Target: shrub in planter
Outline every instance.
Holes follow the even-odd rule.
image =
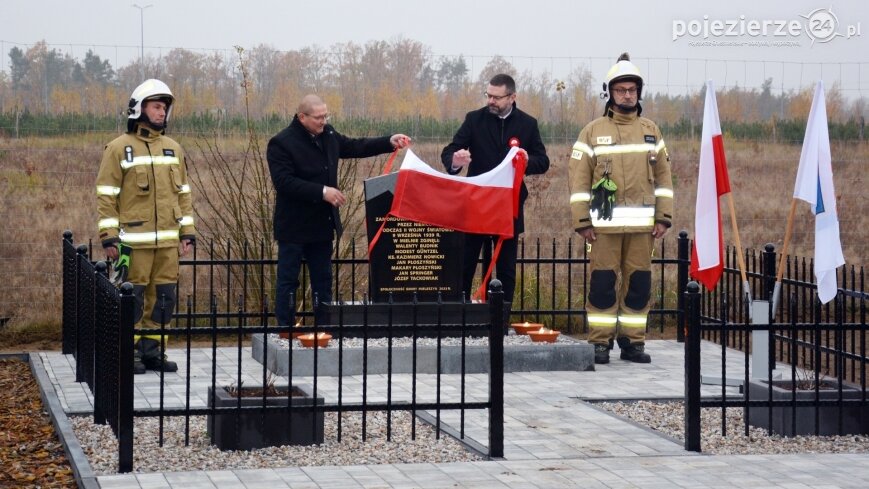
[[[772,411],[772,420],[770,424],[769,407],[750,407],[749,412],[749,425],[770,430],[774,433],[784,436],[815,435],[815,413],[818,409],[818,434],[824,436],[840,434],[839,429],[840,406],[836,405],[813,406],[803,404],[796,407],[788,406],[773,406]],[[858,404],[863,395],[859,387],[844,383],[842,387],[842,434],[869,434],[869,406]],[[791,402],[796,387],[796,402],[810,402],[815,400],[816,394],[813,386],[805,385],[798,379],[796,384],[789,380],[772,381],[772,400]],[[765,401],[769,399],[769,383],[764,380],[751,380],[746,394],[751,401]],[[839,401],[838,380],[822,379],[817,397],[819,401]],[[796,419],[796,431],[793,423],[794,415]]]
[[[222,450],[247,450],[272,446],[321,444],[324,438],[324,412],[316,412],[312,409],[263,411],[255,408],[263,407],[263,388],[259,386],[238,388],[228,387],[217,387],[214,398],[214,407],[227,409],[207,417],[207,430],[212,443]],[[313,407],[315,402],[309,385],[293,385],[292,395],[288,397],[293,407]],[[266,385],[266,406],[288,406],[287,386]],[[212,406],[212,388],[208,388],[208,407]],[[316,405],[323,405],[323,397],[317,396]],[[241,397],[241,410],[237,409],[239,397]]]

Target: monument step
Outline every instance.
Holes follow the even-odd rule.
[[[557,371],[585,371],[594,370],[594,354],[592,345],[579,341],[541,344],[504,345],[504,372]],[[283,342],[270,335],[268,343],[264,349],[263,334],[254,334],[252,338],[252,357],[262,364],[267,355],[267,368],[276,375],[285,376],[289,375],[289,351]],[[465,374],[485,373],[489,371],[489,346],[470,345],[465,347]],[[317,349],[317,375],[338,376],[338,348],[333,340],[332,346]],[[314,350],[309,348],[293,349],[292,362],[292,376],[313,376]],[[462,367],[462,347],[441,345],[441,374],[460,374]],[[417,374],[437,374],[437,347],[419,345],[416,350]],[[388,365],[388,348],[379,346],[372,346],[367,349],[367,373],[372,374],[386,374]],[[363,368],[363,348],[343,348],[341,362],[343,375],[361,375]],[[394,347],[392,349],[392,373],[413,373],[413,347]]]

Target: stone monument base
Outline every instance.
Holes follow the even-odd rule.
[[[585,342],[568,343],[504,345],[504,372],[557,371],[594,371],[594,359],[593,346]],[[262,364],[264,357],[264,348],[268,353],[267,368],[276,375],[287,376],[289,372],[289,351],[273,338],[264,346],[262,334],[254,334],[252,338],[252,357]],[[489,372],[489,361],[488,346],[465,346],[465,374],[485,373]],[[338,376],[338,348],[333,339],[332,346],[317,349],[317,375]],[[314,350],[309,348],[293,349],[292,376],[313,376]],[[461,346],[441,346],[441,374],[461,374]],[[417,374],[437,374],[437,352],[435,346],[417,346]],[[362,371],[362,348],[342,348],[342,365],[343,375],[360,375]],[[413,352],[411,347],[392,347],[392,373],[412,373]],[[387,374],[387,347],[368,347],[368,374]]]
[[[344,302],[340,303],[322,303],[318,305],[316,315],[318,324],[334,326],[341,324],[346,328],[339,332],[331,329],[330,333],[336,338],[340,335],[351,338],[363,336],[363,325],[377,325],[367,327],[369,338],[387,337],[386,325],[390,322],[390,310],[392,315],[391,321],[394,326],[392,333],[393,337],[410,336],[414,333],[408,326],[417,325],[417,337],[431,337],[437,335],[434,326],[440,325],[466,325],[465,332],[472,336],[488,336],[489,312],[489,303],[479,303],[444,302],[439,304],[431,302],[409,303],[379,303]],[[442,336],[461,336],[461,328],[456,328],[443,331]],[[509,303],[505,307],[505,317],[509,317]]]

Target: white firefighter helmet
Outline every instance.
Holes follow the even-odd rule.
[[[136,121],[140,120],[142,114],[142,106],[145,101],[151,99],[158,99],[166,102],[166,115],[163,127],[168,123],[174,99],[172,92],[164,82],[156,79],[148,79],[133,90],[128,106],[128,131],[132,131]]]
[[[608,71],[605,78],[602,89],[601,98],[607,99],[606,106],[607,110],[613,103],[611,92],[612,84],[621,81],[635,81],[637,84],[637,100],[642,100],[642,92],[644,81],[639,69],[635,64],[631,62],[629,54],[625,52],[620,55],[616,63]],[[637,103],[638,110],[641,110],[639,103]]]

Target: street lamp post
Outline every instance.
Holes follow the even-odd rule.
[[[564,81],[557,81],[556,86],[556,90],[559,96],[560,104],[560,121],[564,135],[565,139],[567,139],[566,128],[564,124],[564,112],[563,93],[566,89],[566,85]]]
[[[153,4],[149,4],[144,6],[140,6],[137,4],[130,5],[140,10],[140,66],[142,79],[144,79],[144,31],[143,14],[144,10],[153,6]]]

